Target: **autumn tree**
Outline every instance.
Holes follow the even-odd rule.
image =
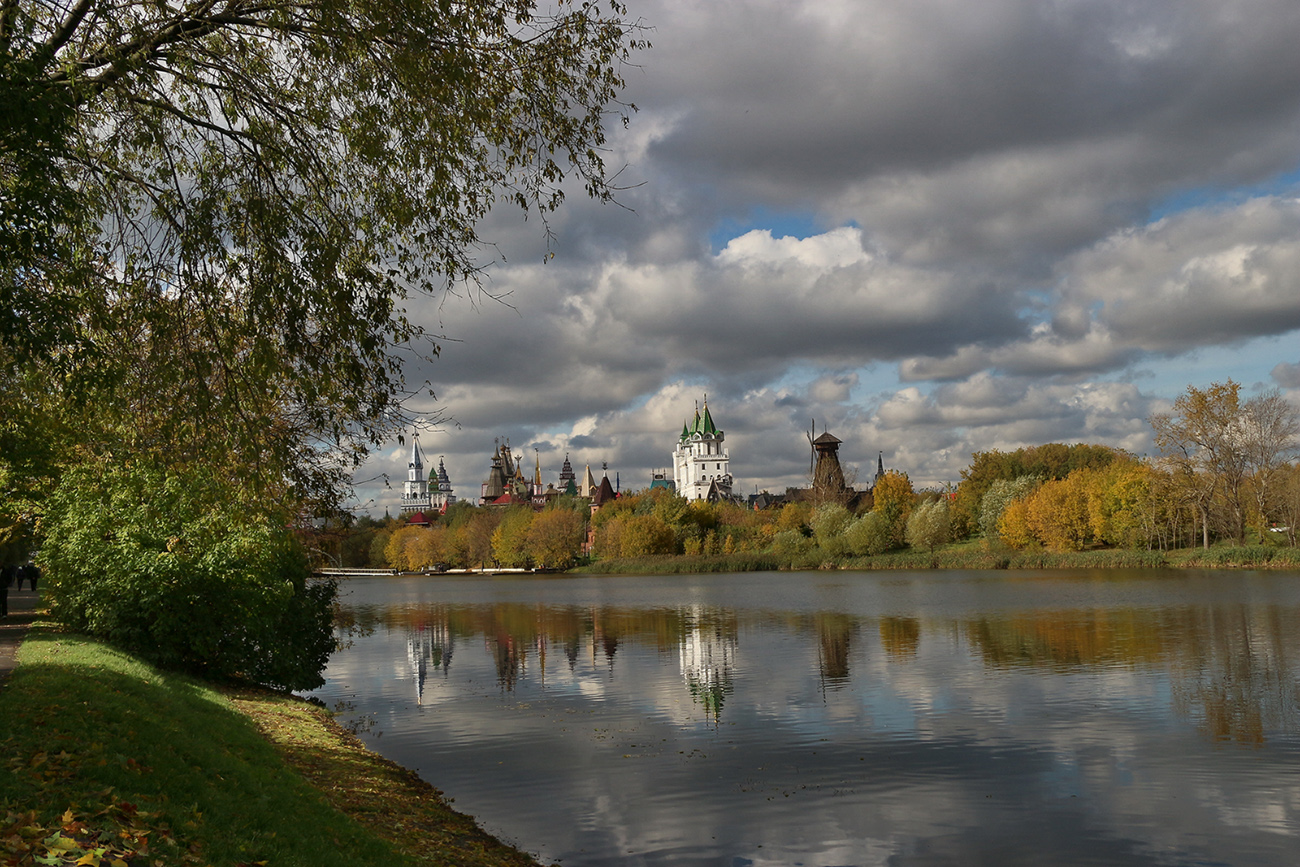
[[[581,512],[568,508],[549,507],[535,517],[528,532],[527,547],[532,558],[539,565],[560,569],[567,568],[581,553],[586,536],[586,524]]]
[[[388,538],[384,553],[384,559],[386,564],[399,571],[407,571],[416,568],[412,563],[409,555],[418,535],[424,531],[423,527],[405,526],[394,531]]]
[[[1116,462],[1103,469],[1089,473],[1086,478],[1089,521],[1094,538],[1108,545],[1125,548],[1150,547],[1156,536],[1160,510],[1155,501],[1156,492],[1153,486],[1154,470],[1149,466],[1132,459]]]
[[[961,473],[962,478],[953,507],[953,521],[959,535],[968,535],[979,531],[990,537],[997,534],[997,515],[987,516],[981,513],[985,494],[997,481],[1012,482],[1021,477],[1032,477],[1043,480],[1064,478],[1077,469],[1103,467],[1125,454],[1121,451],[1105,445],[1077,443],[1072,445],[1051,443],[1038,446],[1023,447],[1011,452],[993,450],[973,453],[971,465]]]
[[[1245,487],[1248,469],[1240,385],[1230,379],[1225,384],[1215,383],[1203,390],[1189,385],[1186,393],[1177,398],[1170,413],[1158,414],[1149,419],[1164,461],[1199,516],[1203,546],[1209,548],[1212,511],[1217,505],[1225,535],[1239,544],[1244,544],[1246,524]]]
[[[630,558],[651,555],[664,555],[676,553],[676,536],[672,528],[653,514],[640,515],[632,513],[625,513],[609,524],[603,537],[598,536],[598,547],[603,556],[616,556]]]
[[[1248,487],[1260,520],[1258,529],[1260,542],[1264,541],[1271,515],[1275,512],[1278,490],[1289,458],[1297,451],[1297,437],[1300,433],[1300,413],[1276,388],[1246,400],[1242,408],[1243,445],[1249,477]]]
[[[1047,481],[1024,500],[1027,524],[1036,539],[1049,549],[1055,551],[1082,551],[1091,541],[1092,533],[1088,503],[1087,478],[1088,472],[1074,472],[1065,478]]]
[[[1010,501],[1000,512],[996,524],[996,537],[1011,548],[1022,549],[1034,544],[1038,541],[1029,521],[1029,496]]]
[[[491,548],[495,559],[504,566],[520,567],[528,565],[529,558],[528,539],[536,514],[530,506],[508,507],[491,535]]]
[[[908,473],[892,470],[888,470],[876,484],[872,492],[874,501],[872,511],[882,516],[887,525],[891,548],[900,548],[904,543],[905,529],[916,499]]]
[[[492,541],[496,529],[503,516],[500,509],[474,508],[468,512],[468,518],[455,528],[456,539],[454,543],[460,552],[465,566],[470,568],[486,566],[494,562]]]

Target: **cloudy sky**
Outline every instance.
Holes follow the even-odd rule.
[[[844,440],[840,456],[866,480],[877,461],[909,473],[917,488],[957,482],[973,451],[1058,441],[1104,443],[1149,454],[1149,418],[1187,388],[1233,378],[1249,391],[1276,386],[1300,400],[1300,5],[1291,0],[690,0],[628,0],[653,44],[627,72],[626,98],[640,108],[627,129],[615,129],[607,160],[628,186],[615,207],[572,197],[551,223],[553,260],[546,262],[542,227],[502,211],[483,230],[497,245],[487,288],[510,305],[452,297],[419,311],[432,331],[447,337],[434,364],[407,370],[412,385],[428,380],[438,399],[411,402],[410,410],[444,419],[420,441],[434,466],[442,455],[458,496],[476,497],[498,437],[541,464],[545,481],[553,481],[567,452],[575,466],[608,464],[625,489],[645,487],[653,469],[670,468],[675,438],[703,395],[726,438],[739,493],[807,483],[809,423]],[[393,442],[356,475],[362,508],[396,514],[410,448]]]

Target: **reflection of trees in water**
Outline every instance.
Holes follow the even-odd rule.
[[[523,645],[508,633],[499,633],[491,638],[485,638],[485,645],[494,658],[498,684],[508,691],[513,689],[524,672],[526,655]]]
[[[850,676],[849,656],[851,640],[857,626],[857,618],[851,615],[835,612],[821,612],[813,616],[813,620],[818,642],[819,671],[823,686],[837,689],[848,683]]]
[[[880,644],[890,658],[901,661],[911,659],[916,656],[920,638],[920,621],[915,618],[905,617],[882,617],[879,622]]]
[[[1288,647],[1300,633],[1300,612],[1290,608],[1215,605],[1177,608],[1080,610],[1031,612],[1007,619],[983,619],[966,623],[966,635],[988,666],[999,667],[1029,666],[1063,672],[1122,666],[1168,671],[1175,711],[1192,719],[1213,739],[1262,744],[1268,731],[1300,732],[1300,672]]]
[[[1300,674],[1288,649],[1300,632],[1300,617],[1293,609],[1234,607],[1190,611],[1196,642],[1176,658],[1172,685],[1175,708],[1195,719],[1200,727],[1215,740],[1262,745],[1269,731],[1300,732]]]

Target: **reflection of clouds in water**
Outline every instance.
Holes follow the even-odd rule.
[[[840,579],[845,612],[827,612],[791,592],[790,576],[782,576],[781,608],[762,608],[763,593],[746,590],[738,607],[718,603],[732,590],[691,578],[697,603],[654,604],[685,595],[680,585],[661,596],[654,579],[604,583],[602,593],[634,586],[651,605],[460,604],[443,606],[440,627],[424,608],[389,617],[390,628],[415,619],[461,643],[446,676],[428,680],[424,701],[440,710],[409,724],[394,710],[380,724],[388,733],[376,745],[406,765],[400,750],[418,742],[439,745],[429,778],[494,829],[567,864],[602,863],[636,854],[639,864],[717,863],[721,855],[763,863],[970,863],[972,854],[1000,852],[1001,864],[1025,858],[1131,864],[1198,861],[1277,863],[1267,841],[1300,828],[1300,787],[1279,784],[1297,777],[1294,636],[1300,633],[1300,601],[1260,578],[1265,605],[1194,598],[1161,607],[1150,584],[1138,582],[1141,607],[1106,598],[1107,587],[1057,581],[1082,608],[1041,604],[1051,587],[981,578],[973,584],[909,579],[908,607],[871,577]],[[363,642],[340,656],[328,675],[350,685],[398,666],[402,685],[355,690],[391,703],[410,703],[410,628],[375,630],[376,657],[362,665]],[[692,686],[727,689],[721,716],[691,695]],[[514,681],[501,689],[499,646],[510,640]],[[1215,703],[1230,710],[1224,737],[1209,724]],[[509,587],[524,597],[540,585],[520,581]],[[980,609],[982,591],[992,592],[998,604]]]

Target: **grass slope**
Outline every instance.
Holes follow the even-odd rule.
[[[157,670],[96,641],[36,627],[19,650],[19,666],[0,692],[0,717],[6,761],[0,769],[0,864],[81,864],[138,867],[142,865],[322,865],[532,865],[532,859],[489,838],[468,819],[450,811],[433,790],[412,775],[365,750],[317,709],[289,697],[257,692],[226,694],[198,680]]]

